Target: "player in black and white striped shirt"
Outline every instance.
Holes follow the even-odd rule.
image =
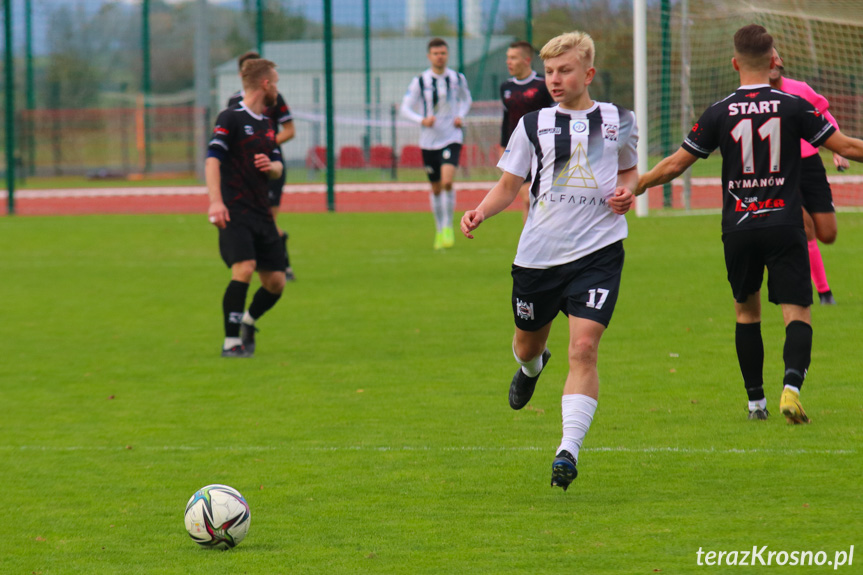
[[[594,416],[598,392],[597,349],[617,301],[624,256],[622,241],[628,234],[624,215],[633,204],[633,190],[637,182],[637,129],[633,113],[616,105],[592,101],[587,90],[595,75],[593,40],[584,32],[573,32],[551,39],[541,51],[547,87],[557,106],[525,114],[517,126],[498,165],[505,173],[476,209],[465,212],[460,225],[467,238],[486,219],[502,211],[514,201],[528,171],[535,174],[530,191],[531,204],[514,263],[512,303],[516,327],[512,350],[520,366],[513,378],[509,393],[510,407],[520,410],[531,399],[537,379],[551,355],[546,345],[553,320],[560,310],[569,317],[569,369],[562,400],[563,438],[552,465],[552,485],[566,489],[577,474],[576,465],[577,455]]]
[[[453,185],[456,168],[458,167],[463,139],[463,119],[469,111],[472,101],[465,76],[447,67],[448,57],[448,45],[442,38],[434,38],[429,42],[427,56],[432,66],[411,81],[401,106],[401,115],[407,119],[421,125],[419,145],[422,151],[423,162],[432,188],[431,203],[436,225],[434,249],[438,250],[454,246],[453,219],[455,204]]]

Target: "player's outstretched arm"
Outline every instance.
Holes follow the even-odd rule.
[[[471,240],[474,236],[470,233],[477,228],[484,220],[493,216],[507,208],[515,199],[524,180],[524,176],[517,176],[508,172],[504,172],[499,181],[489,192],[476,209],[467,211],[462,218],[460,227],[464,235]]]
[[[825,141],[823,145],[834,153],[846,158],[854,160],[858,162],[863,162],[863,140],[846,136],[837,130]]]
[[[634,191],[634,195],[641,195],[649,188],[669,182],[680,175],[693,164],[699,158],[682,148],[680,148],[673,154],[665,158],[651,170],[639,177],[637,186]]]

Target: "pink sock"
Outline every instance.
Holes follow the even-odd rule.
[[[816,287],[817,293],[822,293],[830,291],[822,258],[818,245],[817,238],[808,242],[808,246],[812,279]]]

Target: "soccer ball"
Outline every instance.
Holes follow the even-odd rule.
[[[238,491],[226,485],[214,484],[199,489],[189,500],[185,509],[185,526],[192,539],[203,547],[222,549],[234,548],[246,537],[250,523],[250,512],[248,504]]]

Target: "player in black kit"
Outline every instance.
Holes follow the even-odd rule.
[[[722,233],[728,279],[735,299],[737,356],[749,400],[749,419],[766,420],[768,415],[763,387],[764,348],[761,333],[761,307],[760,292],[765,266],[768,272],[768,300],[781,306],[786,327],[784,350],[784,385],[779,408],[791,424],[809,423],[800,401],[799,393],[810,364],[812,337],[810,307],[813,302],[806,235],[803,227],[800,186],[800,138],[817,147],[821,145],[847,158],[863,162],[863,141],[845,136],[830,124],[818,110],[805,100],[771,88],[769,81],[770,70],[776,65],[772,37],[762,26],[752,24],[740,29],[735,33],[733,66],[739,72],[741,86],[731,95],[708,108],[695,125],[679,150],[640,178],[636,194],[674,179],[700,158],[706,158],[718,147],[722,156]]]
[[[521,41],[511,43],[506,53],[507,70],[513,76],[501,84],[500,95],[504,107],[500,142],[501,154],[506,147],[520,119],[527,113],[555,105],[554,101],[547,89],[544,77],[538,76],[531,66],[534,50],[530,43]],[[529,210],[529,197],[528,190],[532,174],[528,174],[525,183],[518,192],[523,208],[523,220],[526,220]]]
[[[295,128],[291,112],[281,93],[278,93],[275,105],[268,107],[265,113],[273,123],[276,130],[276,143],[281,154],[281,145],[295,137]],[[278,225],[278,217],[281,199],[287,171],[283,169],[282,175],[278,178],[270,181],[268,193],[272,214]],[[287,247],[288,235],[287,231],[279,228],[279,233],[285,246],[286,266],[285,274],[287,282],[296,280],[291,264]],[[244,62],[248,60],[261,58],[257,51],[249,51],[238,58],[238,66],[241,73]],[[229,98],[227,105],[228,109],[239,103],[244,98],[244,91],[240,90]]]
[[[279,300],[285,284],[285,253],[270,207],[268,196],[268,181],[280,178],[283,168],[272,124],[264,111],[276,103],[278,76],[274,63],[268,60],[253,59],[245,62],[242,71],[244,98],[239,104],[224,110],[219,114],[208,149],[205,171],[210,204],[209,221],[219,229],[219,244],[221,256],[231,271],[231,281],[226,290],[223,301],[225,339],[222,357],[252,357],[255,346],[255,322]],[[243,313],[248,287],[256,270],[262,283],[247,311]]]

